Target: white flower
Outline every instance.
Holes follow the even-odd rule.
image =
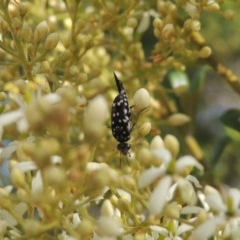
[[[150,228],[153,231],[151,232],[157,233],[162,236],[166,237],[165,240],[169,239],[170,240],[180,240],[184,238],[181,238],[181,235],[187,232],[192,230],[193,228],[193,226],[186,224],[181,224],[177,221],[173,221],[171,222],[173,226],[170,228],[175,232],[171,232],[166,228],[155,225],[151,225]]]
[[[217,229],[220,225],[224,223],[224,218],[222,217],[216,217],[211,219],[210,219],[206,221],[200,225],[196,228],[195,229],[193,233],[192,239],[197,240],[204,240],[209,238],[214,235]]]
[[[230,219],[225,228],[223,232],[223,235],[224,239],[239,240],[240,232],[240,218],[233,218],[235,219]]]

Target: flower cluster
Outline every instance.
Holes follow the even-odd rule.
[[[215,239],[238,240],[240,235],[240,190],[220,184],[214,188],[210,182],[201,181],[205,174],[204,163],[204,152],[191,132],[193,127],[193,97],[195,89],[188,73],[193,64],[202,69],[202,60],[225,77],[231,86],[240,89],[233,73],[223,66],[215,64],[212,58],[214,52],[200,32],[203,27],[202,14],[218,13],[230,17],[230,12],[224,12],[219,1],[165,1],[159,0],[154,3],[150,1],[77,1],[55,0],[30,2],[11,0],[2,0],[0,4],[0,60],[1,64],[0,79],[0,239],[44,239],[75,240],[83,239],[106,240],[155,239],[196,240]],[[128,96],[132,127],[128,141],[132,150],[125,156],[120,156],[110,129],[110,110],[113,100],[117,94],[112,75],[113,70],[120,76]],[[147,42],[152,44],[146,44],[145,39],[146,35],[152,35]],[[119,159],[123,162],[119,168]]]

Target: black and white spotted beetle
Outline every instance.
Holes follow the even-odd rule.
[[[115,73],[113,72],[118,90],[119,93],[115,98],[113,102],[111,114],[111,124],[112,134],[117,141],[119,142],[117,146],[117,148],[123,155],[127,155],[131,147],[131,145],[126,141],[130,140],[132,127],[133,127],[131,120],[131,110],[128,101],[128,97],[122,83],[117,77]]]

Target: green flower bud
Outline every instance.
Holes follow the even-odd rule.
[[[46,21],[43,21],[39,23],[36,27],[34,31],[34,41],[35,43],[39,43],[45,40],[48,34],[48,25]]]
[[[44,48],[47,50],[51,50],[54,49],[57,45],[59,41],[59,37],[58,33],[52,33],[48,35],[46,39],[44,44]]]

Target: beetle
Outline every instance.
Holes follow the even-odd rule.
[[[129,105],[128,98],[127,94],[124,88],[122,81],[120,81],[114,72],[113,72],[116,84],[118,90],[118,94],[113,101],[113,103],[111,113],[111,124],[112,134],[117,141],[119,142],[117,146],[117,148],[123,155],[127,155],[131,147],[131,145],[127,142],[129,141],[131,137],[131,133],[133,126],[131,119],[131,109]]]

